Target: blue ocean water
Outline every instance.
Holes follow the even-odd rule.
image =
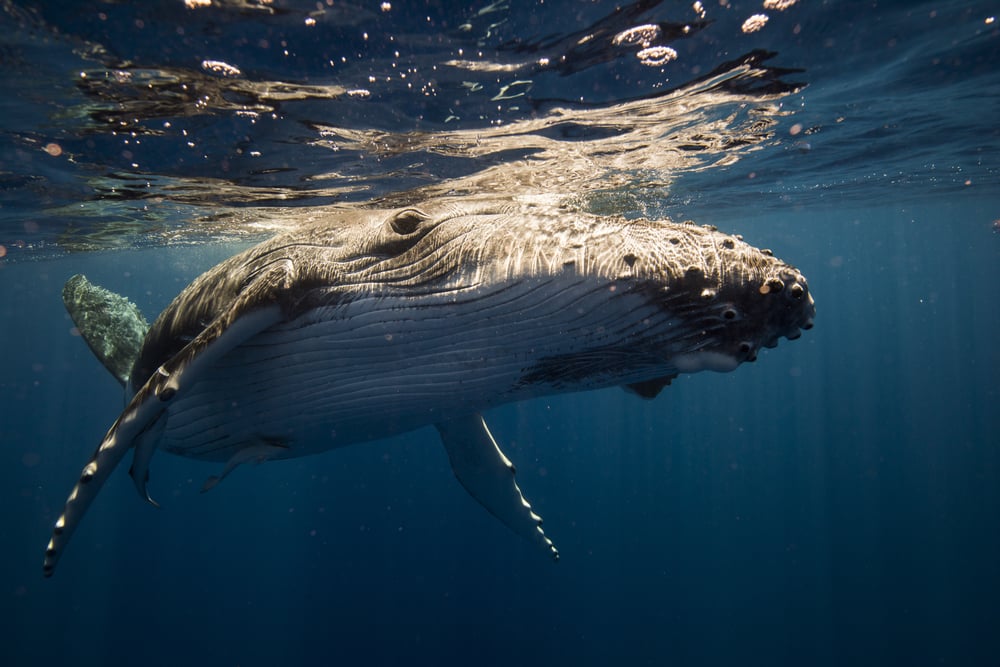
[[[993,5],[983,2],[711,2],[365,3],[165,0],[147,3],[0,3],[0,350],[0,488],[4,488],[0,662],[5,665],[622,664],[995,665],[1000,658],[1000,413],[998,406],[1000,220],[1000,28]],[[162,509],[142,503],[123,469],[107,483],[52,580],[41,577],[42,551],[70,486],[123,404],[120,388],[74,333],[60,300],[63,281],[76,272],[128,296],[153,316],[201,271],[287,224],[332,206],[406,202],[442,195],[512,190],[574,193],[589,210],[696,220],[743,236],[801,268],[818,303],[816,327],[731,373],[682,376],[651,402],[615,389],[535,400],[494,409],[486,415],[563,557],[555,565],[484,512],[455,481],[433,429],[311,457],[240,469],[210,494],[198,491],[216,466],[158,453],[150,486]]]

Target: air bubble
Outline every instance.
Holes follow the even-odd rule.
[[[643,65],[652,66],[658,66],[663,65],[676,59],[678,55],[676,50],[670,47],[662,46],[655,46],[642,49],[636,54]]]
[[[661,30],[659,26],[654,24],[646,24],[633,27],[616,34],[612,41],[613,46],[634,45],[640,45],[645,48],[649,46],[653,40],[657,39],[661,34]]]

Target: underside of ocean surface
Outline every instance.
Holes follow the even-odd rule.
[[[957,665],[1000,665],[1000,167],[1000,8],[989,2],[759,0],[462,2],[219,0],[37,2],[0,0],[0,594],[0,662],[4,665]],[[278,233],[353,210],[406,208],[448,197],[555,201],[567,212],[709,224],[789,261],[805,275],[816,304],[815,327],[729,372],[682,374],[652,400],[616,387],[500,405],[483,414],[561,556],[556,563],[484,511],[456,480],[434,427],[297,459],[242,465],[207,494],[202,486],[222,465],[157,452],[148,484],[158,510],[137,496],[126,462],[108,479],[51,579],[42,578],[45,545],[85,464],[130,398],[90,351],[61,303],[63,284],[76,273],[129,298],[152,321],[188,283],[221,261]]]

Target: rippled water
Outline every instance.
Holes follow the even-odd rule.
[[[698,2],[370,2],[251,0],[0,2],[0,455],[2,664],[273,664],[994,665],[1000,661],[996,601],[1000,595],[1000,395],[998,391],[1000,303],[1000,9],[987,2],[710,0]],[[41,580],[42,551],[72,481],[121,406],[121,392],[74,334],[59,299],[64,280],[78,271],[130,297],[152,317],[190,280],[240,247],[334,207],[401,205],[445,194],[555,199],[593,213],[692,219],[743,235],[800,267],[817,301],[816,328],[733,373],[681,376],[653,402],[612,390],[506,405],[487,416],[564,557],[555,567],[493,522],[460,490],[433,431],[239,471],[209,495],[197,492],[213,468],[160,453],[151,482],[164,510],[142,505],[123,470],[109,481],[55,579]]]
[[[996,26],[984,3],[673,3],[458,3],[188,2],[174,0],[148,3],[3,3],[3,119],[0,123],[0,240],[11,259],[85,248],[168,244],[207,237],[252,234],[281,225],[291,207],[414,200],[444,192],[577,194],[582,206],[634,214],[731,217],[748,205],[758,210],[836,200],[840,204],[988,192],[1000,177],[996,125],[987,110],[997,105]]]

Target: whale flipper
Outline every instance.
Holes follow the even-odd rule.
[[[238,466],[245,463],[251,463],[258,464],[268,460],[284,452],[288,447],[277,438],[259,438],[237,451],[227,462],[220,474],[211,476],[206,480],[201,489],[202,494],[213,488],[233,471]]]
[[[464,417],[437,423],[436,426],[448,455],[454,474],[466,490],[483,506],[517,534],[540,546],[550,553],[555,561],[560,555],[553,543],[542,530],[542,518],[531,510],[531,505],[524,497],[514,478],[514,466],[500,449],[480,414],[471,414]]]
[[[108,477],[129,450],[140,442],[139,458],[132,467],[133,480],[141,496],[150,501],[146,488],[149,461],[154,450],[150,443],[142,443],[141,438],[150,428],[162,428],[159,422],[173,399],[190,385],[210,366],[241,342],[280,320],[281,312],[277,306],[267,306],[248,313],[237,319],[221,316],[167,363],[163,364],[136,394],[107,433],[74,487],[58,520],[46,550],[43,571],[47,577],[52,575],[57,562],[76,527]]]
[[[136,305],[126,298],[94,284],[81,274],[73,275],[65,284],[62,294],[64,304],[82,338],[106,368],[125,386],[150,326]]]
[[[672,380],[676,378],[678,374],[671,374],[666,376],[661,377],[629,384],[622,386],[626,391],[645,399],[652,399],[658,396],[662,389],[670,385]]]

